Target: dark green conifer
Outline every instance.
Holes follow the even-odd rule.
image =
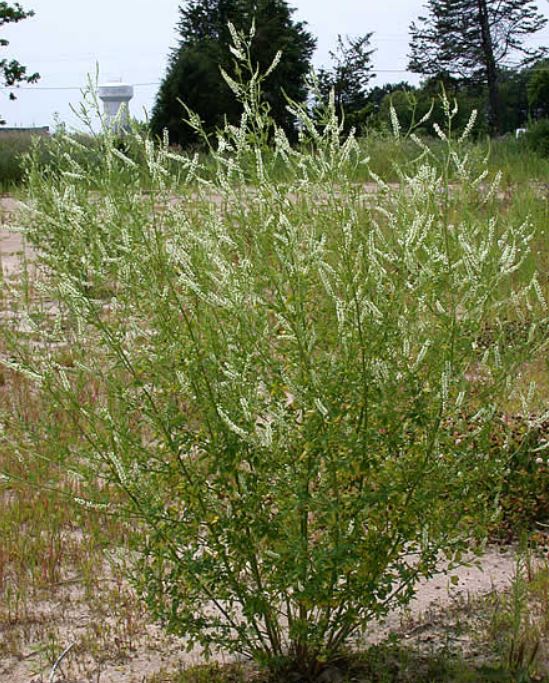
[[[167,72],[158,93],[151,120],[153,133],[160,135],[164,129],[168,129],[171,142],[187,145],[194,141],[194,133],[184,121],[185,113],[180,100],[199,115],[206,131],[211,133],[224,124],[225,119],[237,124],[242,108],[221,75],[221,67],[229,73],[233,71],[233,57],[229,49],[231,41],[228,23],[232,23],[237,30],[248,31],[255,17],[256,32],[252,45],[252,59],[262,70],[267,69],[280,49],[283,53],[279,66],[263,84],[263,93],[270,106],[272,117],[291,134],[295,125],[286,108],[286,95],[297,101],[306,98],[305,81],[316,42],[304,23],[294,21],[292,17],[294,11],[285,0],[191,0],[180,7],[180,17],[178,25],[179,43],[172,53]]]
[[[546,50],[529,48],[524,39],[545,27],[547,20],[539,11],[533,0],[428,0],[426,6],[427,14],[411,24],[411,36],[409,70],[432,77],[445,73],[459,76],[469,82],[478,82],[487,86],[488,93],[490,130],[494,133],[501,131],[499,73],[504,66],[523,66],[540,58]]]

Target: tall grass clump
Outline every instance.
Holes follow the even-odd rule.
[[[501,170],[503,174],[503,184],[527,184],[535,180],[539,182],[545,182],[549,176],[549,153],[544,153],[541,147],[531,143],[530,130],[527,135],[517,139],[507,136],[493,140],[490,144],[490,166],[495,169]]]
[[[444,555],[455,565],[497,515],[496,495],[511,449],[494,452],[491,440],[502,402],[521,390],[520,367],[544,342],[537,330],[548,311],[536,276],[520,277],[534,232],[528,222],[519,225],[460,213],[463,200],[488,204],[495,187],[470,174],[458,140],[438,129],[446,149],[442,165],[424,148],[395,189],[376,176],[380,192],[366,195],[349,179],[362,159],[353,135],[343,139],[332,98],[319,124],[300,105],[290,105],[301,129],[301,148],[293,149],[260,100],[262,77],[251,65],[246,41],[234,34],[233,53],[248,81],[226,79],[243,103],[241,124],[221,131],[211,152],[217,171],[203,175],[199,159],[171,155],[166,141],[158,147],[135,130],[130,136],[143,150],[146,172],[116,147],[108,130],[102,137],[102,154],[91,163],[73,156],[74,139],[56,136],[55,162],[45,174],[34,159],[28,168],[32,207],[26,236],[34,246],[42,276],[37,286],[42,301],[56,302],[54,308],[26,310],[24,333],[12,330],[9,366],[33,379],[54,414],[74,425],[81,438],[59,454],[59,464],[81,482],[79,504],[133,517],[133,578],[154,617],[207,652],[218,649],[251,657],[275,669],[289,665],[306,677],[315,675],[376,618],[409,601],[419,580],[436,572]],[[502,344],[505,318],[511,314],[525,320],[529,334]],[[189,184],[185,194],[173,195],[181,180],[167,170],[176,161]],[[272,179],[269,158],[285,164],[284,182]],[[25,462],[32,468],[32,446],[26,445]],[[532,385],[523,397],[525,407],[536,389]],[[199,118],[191,114],[189,123],[200,130]],[[456,169],[461,183],[447,184]],[[490,326],[488,343],[477,342]],[[444,103],[450,125],[454,112]]]
[[[24,165],[23,158],[30,150],[34,143],[41,147],[43,157],[45,154],[44,149],[46,145],[46,140],[45,136],[33,135],[27,132],[10,131],[0,133],[0,191],[7,191],[12,190],[22,184],[24,176]]]
[[[532,122],[529,126],[525,137],[529,150],[545,158],[549,158],[549,117]]]

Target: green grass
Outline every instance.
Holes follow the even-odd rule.
[[[512,136],[496,139],[481,139],[470,144],[470,154],[480,160],[488,155],[489,161],[488,169],[493,173],[499,169],[502,173],[502,187],[528,186],[533,180],[542,187],[549,182],[549,158],[540,155],[530,149],[524,139],[515,140]],[[406,168],[418,156],[418,147],[409,139],[396,140],[390,135],[373,131],[359,141],[364,160],[369,157],[369,168],[387,181],[398,182],[398,168]],[[33,137],[26,133],[9,133],[0,135],[0,192],[20,191],[24,179],[22,158],[30,149]],[[190,159],[196,152],[200,164],[213,176],[215,168],[208,153],[200,149],[187,151],[174,147],[172,152]],[[276,179],[282,181],[286,178],[287,166],[279,160],[271,163],[271,172]],[[368,167],[364,164],[353,172],[355,182],[372,182]],[[89,148],[96,147],[98,140],[83,134],[76,136],[77,141]],[[137,163],[144,164],[143,156],[130,142],[127,152]],[[424,142],[437,153],[442,147],[441,141],[433,137],[423,137]],[[43,157],[44,169],[52,162],[47,153],[48,141],[45,137],[41,142],[44,148]],[[248,170],[252,179],[255,173],[255,159],[250,159]],[[174,162],[173,171],[177,171],[178,165]],[[120,142],[123,148],[127,143]]]
[[[37,136],[24,132],[0,132],[0,192],[11,193],[20,189],[24,179],[24,167],[23,158],[31,149],[34,140]],[[47,139],[39,135],[39,140],[44,148],[47,144]]]
[[[547,197],[549,178],[549,157],[541,155],[529,148],[524,138],[514,139],[511,135],[507,137],[479,144],[490,149],[489,163],[492,170],[501,170],[503,174],[503,180],[504,186],[513,186],[518,185],[527,186],[534,180],[544,185],[545,197]]]
[[[529,149],[524,139],[515,140],[511,135],[502,138],[494,139],[484,138],[469,143],[469,152],[472,158],[477,159],[479,166],[482,159],[488,157],[488,169],[491,174],[502,171],[502,188],[519,187],[526,189],[534,180],[542,185],[549,183],[549,158],[543,157]],[[398,141],[391,137],[374,132],[360,141],[365,157],[370,157],[370,166],[374,172],[385,179],[397,181],[398,177],[396,169],[406,167],[418,154],[418,146],[408,139]],[[422,137],[423,141],[437,154],[443,146],[442,142],[436,138]],[[369,180],[365,165],[362,173],[357,175],[357,181],[365,181]],[[547,197],[547,187],[545,193]]]
[[[541,191],[545,184],[549,183],[549,158],[544,157],[529,149],[524,139],[515,140],[511,135],[503,138],[493,139],[486,138],[471,142],[469,146],[469,154],[477,160],[479,169],[483,159],[488,157],[488,169],[491,174],[502,171],[502,188],[519,187],[528,188],[533,181],[539,184]],[[372,182],[370,170],[388,182],[399,182],[399,168],[410,169],[421,150],[410,138],[397,140],[389,134],[373,131],[359,140],[362,160],[369,160],[368,164],[364,163],[350,173],[353,180],[358,183]],[[269,165],[273,177],[280,181],[287,180],[287,166],[279,161]],[[443,143],[435,137],[422,136],[422,141],[437,154],[443,149]],[[216,171],[208,153],[198,151],[199,163],[213,175]],[[255,178],[255,159],[250,159],[249,168],[250,178]],[[191,158],[193,153],[174,148],[175,153]]]

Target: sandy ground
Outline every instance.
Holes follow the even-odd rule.
[[[91,660],[78,646],[85,641],[90,619],[98,619],[90,613],[77,586],[71,586],[58,591],[41,605],[37,605],[37,616],[42,612],[50,621],[50,627],[56,629],[59,654],[70,644],[75,643],[74,650],[67,656],[62,668],[53,680],[57,683],[64,681],[100,683],[143,683],[154,673],[172,671],[204,663],[199,651],[185,652],[184,641],[164,636],[157,626],[142,623],[129,648],[125,648],[122,654],[105,641]],[[457,613],[466,605],[484,595],[509,588],[517,569],[517,550],[511,546],[504,548],[490,546],[479,560],[479,565],[452,570],[451,575],[459,579],[452,584],[448,575],[442,574],[420,584],[415,598],[406,609],[393,612],[384,622],[374,623],[365,638],[367,643],[379,643],[392,633],[402,642],[410,642],[420,632],[423,639],[438,638],[437,631],[447,614],[453,611]],[[40,658],[36,653],[38,643],[28,643],[21,658],[0,660],[0,682],[5,683],[44,683],[49,680],[51,668],[46,666],[39,673]],[[364,637],[356,641],[357,648],[365,645]],[[222,662],[231,660],[220,655],[214,659]]]
[[[28,259],[30,255],[30,250],[24,245],[24,236],[20,233],[11,231],[8,226],[16,225],[16,221],[17,211],[23,206],[22,202],[8,196],[0,196],[0,265],[2,272],[4,278],[16,277],[21,270],[21,259],[24,253]]]
[[[458,605],[494,591],[502,591],[509,588],[517,569],[518,554],[516,548],[509,546],[490,546],[482,556],[478,557],[471,556],[470,567],[464,566],[452,571],[448,574],[443,573],[420,583],[415,597],[406,609],[392,613],[384,622],[378,623],[368,638],[369,641],[378,642],[394,631],[401,632],[403,637],[408,636],[407,629],[402,627],[403,620],[415,625],[411,628],[416,629],[416,622],[424,626],[431,614],[454,605]],[[450,577],[458,577],[454,578],[451,582]]]

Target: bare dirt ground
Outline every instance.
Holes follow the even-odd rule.
[[[51,683],[62,681],[104,683],[145,683],[153,674],[176,671],[204,663],[199,651],[185,652],[185,641],[165,636],[160,628],[148,622],[143,612],[125,613],[123,607],[130,602],[128,589],[115,588],[117,602],[107,595],[113,588],[106,579],[104,587],[91,599],[74,583],[68,582],[36,602],[32,616],[34,622],[27,632],[28,639],[18,656],[0,659],[0,681],[7,683],[44,683],[49,680],[53,650],[60,654],[69,646],[73,645]],[[449,614],[455,620],[461,620],[468,607],[484,596],[510,588],[517,569],[517,549],[512,547],[503,548],[492,546],[479,559],[478,565],[453,570],[450,576],[442,574],[421,583],[416,596],[407,609],[393,612],[384,622],[374,623],[365,638],[358,639],[355,644],[358,648],[366,643],[379,643],[392,634],[401,642],[418,644],[441,640],[443,631],[447,630]],[[462,638],[462,650],[472,646],[469,638]],[[4,626],[0,631],[5,637],[9,637],[9,627]],[[218,662],[230,661],[221,654],[214,658]],[[103,603],[103,612],[98,606]]]
[[[9,278],[17,276],[21,269],[21,262],[23,254],[29,257],[30,253],[24,242],[24,238],[22,234],[18,232],[13,232],[13,227],[16,227],[17,212],[23,206],[22,202],[8,196],[0,196],[0,265],[3,276]]]

